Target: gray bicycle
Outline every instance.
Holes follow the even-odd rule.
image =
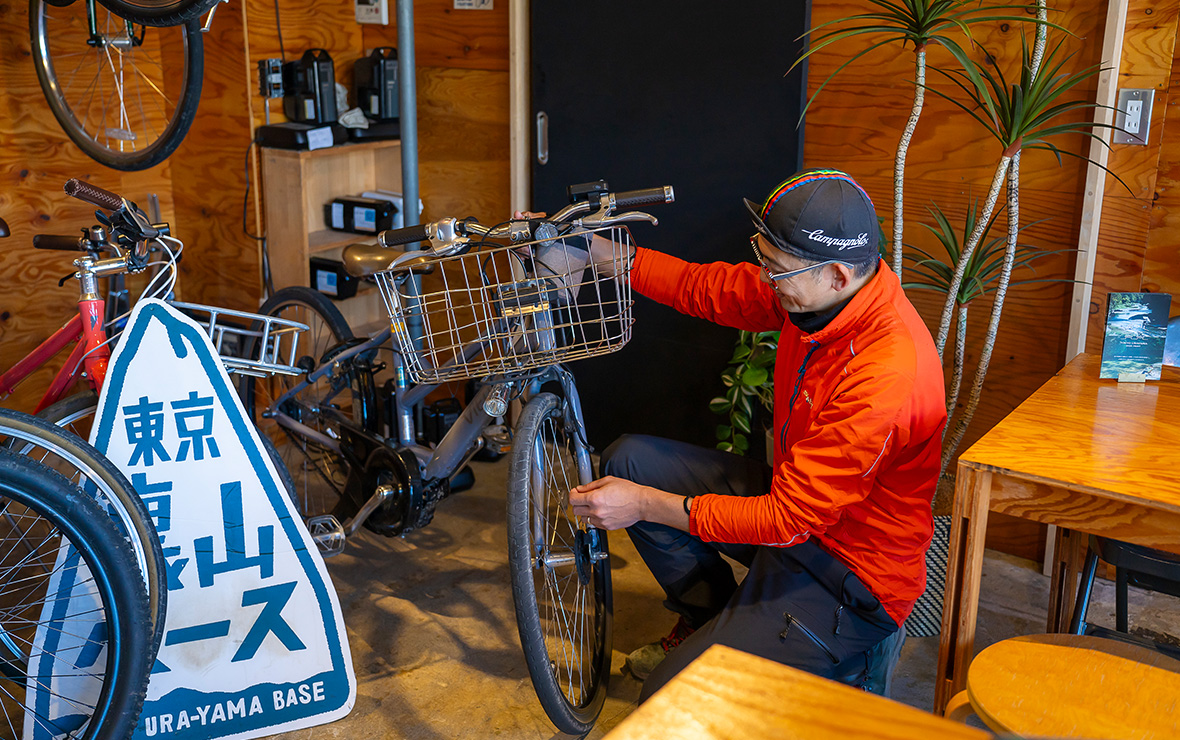
[[[611,585],[606,535],[572,514],[567,492],[594,477],[576,383],[564,363],[616,351],[630,340],[632,321],[629,275],[633,246],[626,222],[657,222],[651,215],[623,209],[673,201],[670,186],[613,194],[601,182],[571,188],[571,203],[549,218],[516,220],[489,227],[470,219],[449,219],[380,233],[378,245],[351,245],[342,256],[348,273],[375,281],[387,307],[391,324],[370,337],[355,338],[341,314],[324,295],[303,286],[280,289],[259,311],[307,325],[299,350],[302,377],[248,379],[243,389],[246,408],[293,474],[295,502],[324,553],[339,552],[360,526],[388,536],[401,536],[426,525],[468,461],[482,449],[510,450],[507,517],[514,602],[522,646],[536,692],[551,721],[562,731],[581,735],[593,726],[605,699],[611,652]],[[442,384],[475,379],[479,387],[441,441],[430,447],[418,441],[414,408]],[[514,399],[523,405],[510,431],[501,422]],[[392,393],[382,401],[375,377],[392,374]],[[429,241],[429,249],[403,252],[403,245]]]

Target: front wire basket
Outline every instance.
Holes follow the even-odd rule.
[[[169,304],[180,310],[200,325],[210,337],[228,372],[257,377],[279,374],[286,375],[301,375],[304,371],[295,364],[298,357],[298,340],[301,333],[309,329],[307,325],[287,319],[211,306],[173,301]]]
[[[632,305],[630,282],[632,238],[625,226],[594,229],[575,228],[559,238],[506,246],[489,242],[465,254],[438,259],[433,272],[412,280],[405,270],[377,273],[375,277],[391,319],[393,335],[411,378],[417,383],[435,383],[497,375],[516,376],[554,364],[602,355],[621,349],[631,339]],[[592,237],[596,241],[593,260],[589,248]]]

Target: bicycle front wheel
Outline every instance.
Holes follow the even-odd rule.
[[[145,25],[159,27],[181,25],[203,14],[217,4],[221,0],[98,0],[101,4],[120,17]]]
[[[140,579],[124,577],[133,566],[128,547],[108,516],[90,499],[60,475],[24,456],[0,449],[0,713],[0,737],[6,740],[74,738],[122,740],[131,734],[137,723],[156,650],[150,642],[147,596]]]
[[[610,667],[612,614],[609,556],[605,532],[595,530],[573,516],[568,503],[568,492],[578,484],[589,482],[589,474],[579,474],[578,457],[586,452],[584,444],[561,399],[543,392],[527,403],[516,428],[508,482],[508,518],[509,557],[518,630],[532,681],[540,702],[553,723],[562,731],[579,736],[592,727],[604,703]]]
[[[71,140],[93,159],[116,170],[133,171],[149,168],[165,160],[182,141],[193,120],[199,103],[203,70],[203,47],[200,30],[195,23],[156,30],[132,23],[96,6],[93,15],[88,14],[86,2],[75,2],[60,8],[40,0],[30,0],[29,17],[33,61],[41,87],[55,117]]]
[[[366,403],[371,403],[371,389],[357,387],[350,373],[328,375],[280,401],[292,389],[303,382],[303,377],[279,376],[243,379],[243,401],[246,412],[256,423],[261,436],[269,439],[291,476],[292,497],[301,516],[305,518],[332,513],[341,497],[348,473],[348,464],[344,457],[332,449],[330,443],[341,438],[341,423],[363,423]],[[354,336],[343,316],[322,294],[307,287],[294,286],[278,290],[258,311],[263,314],[308,324],[309,330],[300,334],[298,352],[300,366],[309,371],[320,365],[331,350]],[[282,426],[274,417],[278,412],[308,431]]]
[[[98,397],[92,390],[66,398],[46,408],[36,417],[0,408],[0,447],[35,460],[57,472],[88,493],[110,517],[124,537],[131,549],[136,568],[141,573],[150,598],[149,620],[153,628],[154,646],[158,644],[163,631],[167,592],[166,567],[158,535],[145,505],[126,478],[112,462],[87,442],[91,421],[97,409]]]

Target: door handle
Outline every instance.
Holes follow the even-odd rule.
[[[537,160],[540,165],[546,165],[549,160],[548,121],[548,116],[544,111],[540,111],[536,115]]]

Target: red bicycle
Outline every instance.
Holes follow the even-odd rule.
[[[6,397],[21,382],[72,344],[67,358],[37,406],[37,419],[0,409],[0,446],[44,463],[94,495],[115,518],[133,550],[152,604],[151,619],[158,637],[166,596],[163,555],[149,514],[132,487],[110,461],[85,442],[106,375],[111,343],[119,337],[114,330],[122,316],[107,318],[107,303],[99,289],[99,280],[161,267],[144,288],[141,297],[169,297],[176,282],[176,266],[184,244],[170,236],[167,224],[153,224],[134,203],[115,194],[72,178],[65,186],[65,193],[100,207],[96,214],[99,224],[83,230],[82,236],[39,235],[33,238],[36,248],[85,252],[73,262],[80,287],[77,315],[0,376],[0,398]],[[292,321],[200,305],[171,302],[198,322],[213,339],[229,371],[261,376],[279,373],[294,374],[302,371],[294,367],[299,335],[308,327]],[[248,346],[254,351],[250,357],[235,356],[239,347]],[[74,386],[84,379],[90,388],[71,395]],[[0,221],[0,237],[8,234],[7,225]],[[163,257],[153,260],[153,243]],[[279,468],[280,475],[288,479],[285,468]],[[65,435],[53,425],[73,433]]]
[[[72,344],[72,349],[37,406],[36,413],[46,417],[48,408],[67,400],[71,390],[83,378],[95,393],[102,388],[110,355],[110,343],[118,337],[109,329],[125,316],[107,317],[107,304],[99,288],[99,279],[139,273],[154,267],[162,268],[151,278],[140,297],[168,298],[175,287],[178,263],[184,243],[170,236],[167,223],[152,224],[136,204],[118,195],[73,178],[65,184],[65,193],[101,208],[96,213],[99,224],[83,230],[81,236],[38,235],[32,240],[35,248],[86,253],[72,263],[78,270],[71,276],[79,281],[78,314],[0,376],[0,400],[9,396],[16,386]],[[294,321],[203,305],[169,301],[200,324],[211,337],[229,372],[248,375],[297,374],[301,371],[293,367],[298,336],[307,326]],[[240,350],[248,346],[254,351],[250,357],[242,357]],[[165,256],[152,262],[155,249]],[[6,235],[7,227],[0,222],[0,236]]]

